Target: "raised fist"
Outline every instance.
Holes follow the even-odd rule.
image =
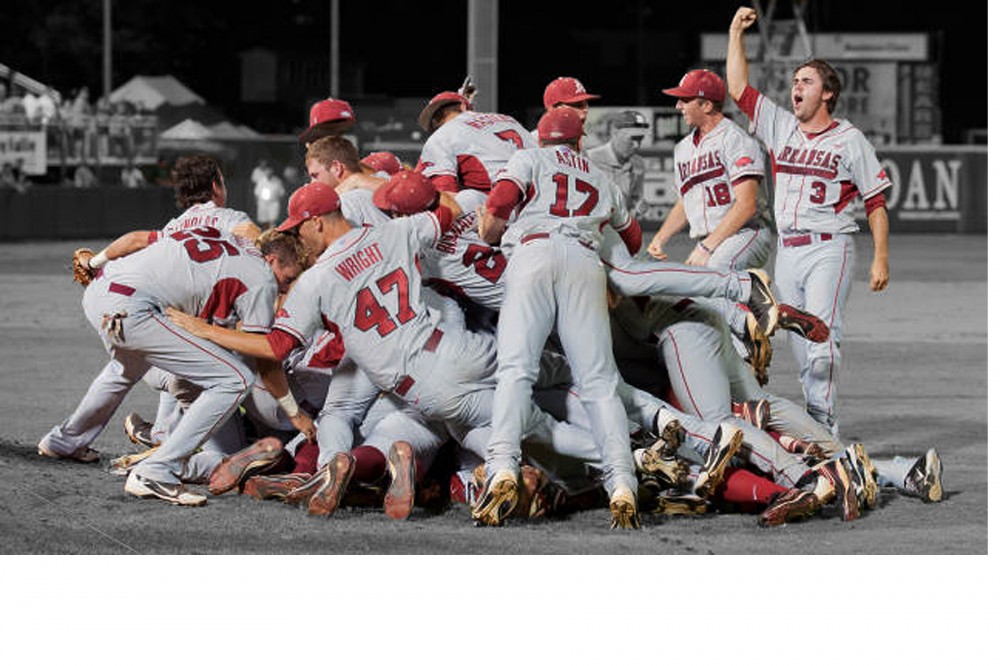
[[[730,28],[730,32],[742,32],[749,28],[756,20],[757,16],[754,9],[746,7],[740,7],[736,12],[733,18]]]

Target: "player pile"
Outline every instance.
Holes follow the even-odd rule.
[[[942,500],[941,463],[934,448],[919,457],[871,460],[860,443],[840,443],[831,399],[818,403],[807,379],[807,408],[765,390],[771,335],[784,329],[818,369],[839,361],[840,319],[812,316],[810,303],[782,287],[794,303],[778,303],[765,271],[774,226],[755,195],[764,171],[759,147],[720,111],[726,85],[714,74],[698,69],[669,90],[694,132],[677,147],[678,202],[647,250],[658,260],[640,259],[641,163],[632,159],[648,125],[637,111],[614,116],[607,144],[582,149],[590,95],[576,78],[557,78],[544,92],[546,112],[533,133],[507,115],[474,111],[472,84],[433,97],[417,120],[428,136],[419,163],[412,171],[387,152],[360,157],[345,133],[355,122],[349,103],[329,98],[314,105],[302,140],[310,181],[291,195],[286,221],[264,233],[243,213],[229,209],[220,165],[207,155],[182,158],[173,172],[182,213],[159,231],[131,231],[98,253],[83,249],[74,255],[74,275],[85,284],[84,311],[112,357],[72,415],[42,438],[37,449],[45,456],[95,463],[100,457],[90,446],[133,385],[141,379],[161,393],[155,424],[129,414],[124,430],[144,451],[111,461],[113,471],[127,476],[125,492],[192,507],[207,501],[187,484],[206,484],[213,496],[231,491],[300,506],[321,517],[344,505],[382,505],[389,518],[406,519],[415,505],[435,509],[454,501],[468,503],[475,523],[489,526],[608,505],[613,528],[639,528],[641,512],[696,516],[714,510],[753,512],[761,525],[774,526],[829,510],[850,521],[878,505],[881,487],[933,502]],[[817,214],[816,230],[791,233],[777,220],[779,253],[840,242]],[[699,244],[683,264],[665,261],[664,244],[687,223]],[[736,97],[750,114],[783,113],[750,88]],[[799,123],[812,94],[797,73],[792,98]]]

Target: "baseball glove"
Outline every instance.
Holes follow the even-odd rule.
[[[73,275],[74,281],[84,286],[89,285],[95,275],[96,271],[90,267],[90,260],[96,253],[89,248],[80,248],[74,251],[72,263]]]

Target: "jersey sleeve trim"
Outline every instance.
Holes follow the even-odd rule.
[[[759,91],[748,84],[744,90],[740,98],[737,102],[738,107],[753,120],[756,120],[759,99],[761,95]]]

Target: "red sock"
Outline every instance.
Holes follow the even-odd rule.
[[[295,461],[295,465],[293,473],[305,473],[313,476],[317,470],[317,466],[319,451],[318,444],[312,440],[308,440],[298,447],[294,457]]]
[[[371,446],[363,445],[355,448],[351,452],[355,459],[355,467],[353,477],[355,480],[363,483],[373,483],[379,481],[384,475],[387,469],[386,462],[386,457],[377,449]]]
[[[723,499],[728,502],[736,504],[766,506],[775,494],[784,492],[789,489],[777,484],[766,478],[744,469],[730,469],[726,471],[721,491]]]

